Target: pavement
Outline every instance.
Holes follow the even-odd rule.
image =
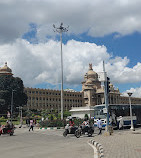
[[[129,130],[131,129],[125,130],[115,130],[112,135],[106,136],[104,132],[106,131],[101,131],[103,132],[102,135],[95,135],[94,139],[92,139],[102,145],[104,152],[104,158],[141,158],[141,128],[139,128],[134,131]]]
[[[51,128],[50,130],[46,129],[39,129],[35,126],[34,131],[29,131],[28,129],[25,125],[21,128],[20,129],[17,125],[13,136],[5,135],[1,135],[0,137],[1,143],[2,141],[0,148],[0,158],[10,158],[8,157],[17,158],[67,158],[94,158],[94,150],[88,143],[90,139],[95,137],[93,137],[83,136],[78,139],[73,135],[69,135],[66,137],[63,136],[64,129],[53,129]]]
[[[104,130],[102,131],[102,135],[97,135],[98,131],[99,130],[95,129],[94,137],[91,137],[90,139],[96,142],[100,145],[101,143],[103,150],[104,158],[141,158],[141,128],[138,128],[134,131],[129,130],[131,129],[119,130],[114,130],[114,131],[111,136],[110,134],[109,136],[106,135]],[[37,132],[41,133],[40,132],[42,131],[42,134],[49,134],[53,135],[53,133],[51,131],[56,131],[56,133],[54,132],[54,134],[57,134],[58,136],[62,136],[62,132],[63,131],[59,132],[61,130],[51,130],[49,131],[52,133],[48,133],[46,129],[43,130],[41,129],[35,128]],[[80,139],[77,139],[77,143],[82,144],[88,141],[88,139],[84,138]],[[96,155],[94,155],[94,158],[99,157]],[[85,141],[84,142],[78,142],[81,140]],[[27,130],[26,127],[25,130]],[[86,157],[87,158],[88,154]],[[86,140],[83,140],[84,139]]]

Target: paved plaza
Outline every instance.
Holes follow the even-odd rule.
[[[64,136],[63,138],[63,131],[65,130],[41,130],[35,129],[34,132],[30,131],[29,133],[28,128],[17,128],[15,131],[14,136],[4,135],[0,136],[1,145],[0,148],[0,158],[10,158],[8,157],[17,158],[76,158],[93,158],[94,152],[93,148],[88,144],[88,142],[90,138],[86,136],[85,137],[77,138],[73,135],[69,135],[65,138]]]
[[[141,158],[141,129],[136,129],[136,131],[132,132],[129,130],[114,131],[114,133],[110,136],[105,136],[104,132],[104,130],[102,135],[98,135],[94,137],[94,140],[101,144],[104,150],[104,158]]]
[[[1,136],[0,139],[2,143],[1,145],[0,152],[2,157],[8,158],[9,156],[15,158],[37,158],[41,157],[54,158],[66,158],[64,157],[71,158],[75,157],[80,158],[95,158],[98,156],[94,155],[94,149],[87,143],[91,140],[94,140],[102,145],[102,146],[104,150],[104,158],[141,158],[141,128],[135,129],[137,130],[133,132],[129,130],[116,130],[113,134],[109,136],[105,136],[104,131],[103,131],[102,135],[97,135],[98,131],[96,128],[93,137],[82,136],[78,139],[73,135],[68,135],[65,139],[62,134],[64,130],[47,130],[45,129],[43,130],[35,128],[34,132],[30,131],[29,133],[28,128],[20,128],[22,129],[16,128],[14,136]]]

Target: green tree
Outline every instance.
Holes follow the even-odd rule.
[[[88,114],[85,114],[84,118],[85,120],[89,120],[89,118]]]
[[[7,75],[2,75],[4,76],[0,76],[0,101],[1,99],[0,104],[0,113],[5,114],[6,114],[8,110],[10,110],[12,94],[12,90],[14,90],[13,93],[13,111],[16,110],[16,107],[25,105],[27,102],[27,96],[24,92],[24,87],[23,82],[19,77],[15,77]]]

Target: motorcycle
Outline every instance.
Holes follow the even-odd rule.
[[[69,129],[69,125],[68,123],[65,127],[65,131],[63,133],[64,138],[65,137],[69,134],[74,134],[78,139],[81,135],[80,131],[81,132],[78,128],[79,127],[73,126],[75,127],[71,127],[71,129]]]
[[[9,134],[11,137],[14,133],[14,127],[8,128],[4,126],[1,126],[0,131],[0,137],[2,135]]]
[[[84,126],[80,125],[78,129],[76,130],[76,134],[77,132],[80,133],[80,137],[82,135],[86,135],[87,134],[90,138],[94,132],[94,127],[92,126]]]

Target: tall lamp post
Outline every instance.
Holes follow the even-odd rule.
[[[131,101],[131,97],[132,93],[130,92],[127,93],[129,97],[130,110],[131,123],[131,128],[129,129],[134,130],[133,121],[132,110]]]
[[[54,30],[55,28],[54,32],[56,32],[60,33],[60,37],[61,47],[61,120],[63,120],[63,61],[62,46],[62,34],[63,32],[67,32],[69,30],[67,29],[68,27],[67,28],[63,27],[63,23],[61,23],[59,27],[56,27],[53,23]]]
[[[107,115],[106,122],[106,132],[108,132],[109,128],[108,130],[109,122],[109,116],[108,103],[109,105],[108,100],[107,87],[107,73],[105,71],[105,64],[103,60],[103,65],[104,79],[104,91],[105,105]]]
[[[12,124],[13,114],[13,94],[15,90],[12,89],[12,93],[11,102],[11,122]]]

